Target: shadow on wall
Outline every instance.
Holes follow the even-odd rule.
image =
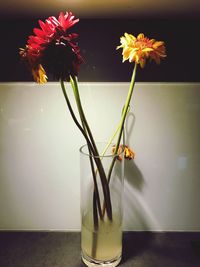
[[[142,192],[145,185],[145,180],[143,176],[142,172],[136,164],[134,160],[129,161],[125,160],[125,173],[124,171],[125,179],[124,205],[124,227],[126,231],[126,229],[139,230],[145,231],[150,230],[155,227],[159,227],[157,222],[148,206],[143,197]],[[135,121],[135,117],[132,111],[130,111],[127,117],[125,131],[125,144],[131,147],[129,143],[130,137],[133,136],[133,132]]]

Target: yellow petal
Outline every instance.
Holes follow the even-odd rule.
[[[137,39],[136,38],[136,37],[130,34],[126,33],[124,34],[128,42],[130,42]]]
[[[141,34],[138,34],[137,39],[143,39],[144,38],[144,34],[143,33],[139,33]]]
[[[163,45],[165,43],[161,41],[156,41],[153,45],[154,50],[155,49],[158,48],[158,47]]]
[[[141,50],[144,52],[149,52],[153,51],[153,49],[148,47],[145,48]]]
[[[119,46],[117,46],[116,49],[117,50],[121,48],[123,48],[123,46],[121,45]]]

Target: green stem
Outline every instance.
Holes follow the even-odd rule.
[[[91,168],[93,177],[94,186],[94,190],[95,192],[93,196],[93,205],[95,204],[96,206],[96,203],[98,208],[100,219],[104,219],[103,218],[101,207],[99,192],[97,184],[96,176],[93,162],[92,157],[89,157],[90,161]],[[82,126],[87,136],[87,132],[84,119],[83,116],[82,106],[80,100],[80,98],[78,92],[78,84],[76,87],[74,82],[75,78],[75,76],[73,79],[71,75],[70,77],[70,81],[73,91],[77,106],[79,114],[81,120]],[[97,214],[94,210],[96,210],[96,207],[93,207],[94,226],[98,228],[98,219]],[[90,154],[91,156],[91,150],[88,144],[89,155]]]
[[[103,157],[108,149],[110,145],[114,139],[118,132],[120,128],[120,123],[115,130],[113,134],[107,143],[106,146],[101,154],[102,156]]]
[[[90,158],[90,163],[93,177],[94,187],[94,192],[93,196],[94,200],[93,199],[93,204],[96,203],[97,205],[98,210],[100,219],[103,220],[103,214],[102,212],[100,199],[98,187],[97,182],[95,170],[93,161],[92,157],[88,157]],[[98,216],[96,220],[95,215],[97,214],[93,213],[94,217],[94,226],[97,219],[97,229],[98,227]],[[90,149],[89,152],[91,155]],[[93,208],[94,210],[94,207]]]
[[[94,159],[96,163],[99,173],[101,181],[104,197],[107,214],[109,219],[112,220],[112,209],[110,196],[110,192],[106,176],[98,151],[92,134],[89,126],[87,121],[83,110],[79,93],[77,81],[75,77],[70,76],[70,82],[71,82],[75,97],[77,105],[81,119],[86,129],[91,142],[94,150]]]
[[[117,154],[119,147],[121,139],[123,132],[124,125],[125,121],[128,111],[134,88],[135,82],[136,72],[137,68],[137,64],[135,64],[134,67],[130,84],[128,93],[124,107],[122,114],[120,125],[120,128],[118,137],[115,149],[114,154]],[[108,184],[110,181],[112,170],[114,166],[115,161],[117,157],[113,157],[113,159],[110,168],[108,176]]]
[[[113,141],[115,137],[119,131],[121,127],[121,119],[120,122],[117,126],[113,134],[110,138],[105,147],[101,155],[102,155],[102,158],[104,156],[109,147]],[[122,115],[123,113],[124,107],[122,110]]]
[[[118,152],[119,147],[121,139],[124,129],[124,125],[127,114],[129,109],[130,103],[132,96],[135,83],[135,78],[136,74],[137,64],[135,64],[134,67],[131,80],[127,97],[125,103],[122,113],[122,115],[120,123],[117,129],[119,132],[118,138],[117,141],[115,148],[114,154],[115,156]],[[109,169],[108,176],[108,184],[109,184],[111,177],[112,172],[115,162],[117,158],[118,157],[114,156]],[[103,217],[105,213],[105,202],[103,205]],[[112,138],[111,136],[111,138],[110,141]],[[108,145],[109,147],[109,144]]]
[[[89,139],[87,135],[84,130],[79,123],[74,113],[72,108],[67,94],[66,91],[64,83],[64,81],[62,80],[60,81],[63,94],[67,104],[68,108],[73,119],[76,125],[79,129],[85,138],[88,145],[88,148],[91,153],[91,150],[93,155],[94,153],[94,151]],[[95,189],[95,196],[97,199],[97,201],[98,209],[101,210],[100,202],[100,198],[97,196],[99,196],[98,191],[97,185],[96,181],[94,181]],[[92,161],[92,170],[93,174],[95,173],[93,163]],[[95,226],[97,226],[96,223],[98,219],[96,218],[94,218]],[[100,218],[102,218],[102,212],[100,212]]]
[[[90,141],[84,130],[81,126],[76,117],[71,106],[68,96],[65,89],[64,81],[62,80],[60,80],[60,82],[63,94],[69,110],[73,120],[74,120],[74,121],[76,125],[79,129],[85,138],[88,144],[90,149],[91,149],[92,153],[94,153],[94,150]]]
[[[74,77],[70,76],[70,80],[73,90],[76,101],[76,102],[78,109],[82,122],[84,125],[86,129],[92,144],[93,144],[94,149],[96,153],[96,155],[98,155],[98,151],[92,134],[88,123],[85,116],[82,106],[80,97],[78,87],[77,81],[76,77]]]

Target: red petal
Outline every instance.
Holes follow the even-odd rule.
[[[31,44],[35,44],[39,45],[45,43],[45,40],[40,38],[41,37],[35,36],[29,36],[28,43],[28,44],[33,45]]]
[[[41,28],[45,33],[47,30],[48,30],[45,23],[42,21],[40,20],[38,21]]]
[[[58,19],[61,25],[64,30],[65,31],[71,27],[79,21],[79,19],[73,20],[74,19],[74,15],[70,12],[68,13],[67,11],[65,15],[64,16],[63,12],[61,12]]]
[[[58,20],[53,16],[50,16],[52,17],[48,17],[50,18],[48,19],[51,23],[53,27],[58,27],[60,24]]]
[[[48,30],[48,34],[50,34],[55,33],[55,29],[56,29],[55,25],[52,23],[51,18],[50,18],[46,20],[46,26]]]
[[[41,30],[37,28],[34,28],[33,33],[34,31],[35,35],[41,38],[45,38],[46,35],[45,35],[44,31]]]
[[[65,23],[65,17],[63,12],[60,12],[58,19],[59,22],[62,27]]]

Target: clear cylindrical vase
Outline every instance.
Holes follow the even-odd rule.
[[[114,155],[115,146],[111,145],[107,148],[105,143],[97,143],[98,155],[92,156],[86,144],[80,148],[80,175],[81,181],[80,185],[81,193],[81,247],[82,259],[86,266],[117,266],[121,260],[122,254],[122,230],[123,208],[124,167],[123,152],[122,146]]]

